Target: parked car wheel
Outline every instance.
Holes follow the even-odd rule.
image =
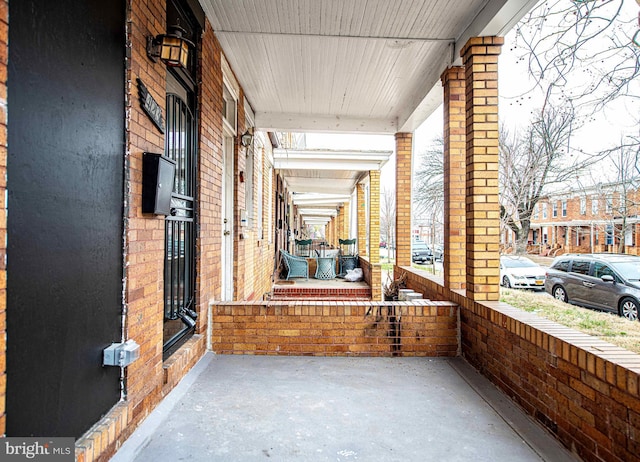
[[[553,288],[553,294],[554,298],[561,301],[566,303],[568,301],[568,297],[565,290],[562,286],[557,286]]]
[[[629,320],[634,321],[638,321],[638,316],[639,308],[638,304],[634,299],[626,298],[621,301],[620,308],[620,315]]]
[[[511,288],[511,284],[509,278],[505,275],[503,278],[503,283],[502,285],[507,288]]]

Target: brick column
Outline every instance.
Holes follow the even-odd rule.
[[[411,266],[411,208],[412,186],[412,133],[396,133],[396,237],[395,241],[396,247],[396,266]]]
[[[345,239],[349,239],[351,238],[350,233],[350,206],[349,202],[345,202],[342,209],[343,213],[343,223],[342,238]]]
[[[370,185],[370,201],[369,224],[369,247],[370,257],[369,259],[372,264],[378,264],[380,260],[379,244],[380,238],[380,171],[369,171]]]
[[[444,244],[445,251],[444,262],[444,283],[445,287],[456,290],[465,289],[466,274],[465,193],[466,181],[465,89],[465,72],[463,67],[452,67],[444,72],[441,77],[444,95],[444,130],[443,134],[444,148]]]
[[[329,243],[331,246],[335,247],[337,243],[336,235],[337,233],[337,223],[338,217],[337,215],[331,218],[331,239]]]
[[[382,300],[382,282],[379,245],[380,237],[380,171],[369,171],[369,193],[370,197],[369,204],[369,259],[371,271],[371,280],[372,300]]]
[[[468,297],[476,301],[499,300],[499,241],[498,160],[498,59],[504,39],[500,37],[474,37],[467,42],[461,51],[465,69],[466,89],[466,256],[466,291]]]
[[[357,237],[357,246],[359,255],[364,256],[368,256],[368,250],[366,244],[366,209],[365,186],[362,184],[358,184],[357,187]]]

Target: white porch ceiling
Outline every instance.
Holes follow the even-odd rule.
[[[440,74],[451,64],[459,63],[459,50],[471,36],[504,34],[535,4],[535,0],[204,0],[200,1],[226,56],[256,115],[257,129],[273,131],[389,133],[414,131],[441,102]]]
[[[379,171],[393,153],[389,151],[299,150],[283,149],[274,149],[274,168],[280,172],[286,183],[288,189],[292,194],[293,203],[298,207],[298,212],[306,224],[324,224],[337,214],[337,209],[351,200],[351,195],[356,185],[360,181],[371,171]]]

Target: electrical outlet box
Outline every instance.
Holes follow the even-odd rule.
[[[103,366],[114,366],[125,367],[132,363],[140,357],[140,346],[135,341],[130,339],[123,343],[114,343],[103,350]]]

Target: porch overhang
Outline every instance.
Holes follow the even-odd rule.
[[[401,0],[325,0],[292,2],[285,0],[199,0],[212,25],[226,57],[255,113],[256,128],[265,131],[368,133],[385,134],[414,131],[442,103],[441,74],[448,66],[460,64],[460,50],[471,36],[503,35],[536,4],[536,0],[469,0],[462,2],[435,0],[420,2]]]

